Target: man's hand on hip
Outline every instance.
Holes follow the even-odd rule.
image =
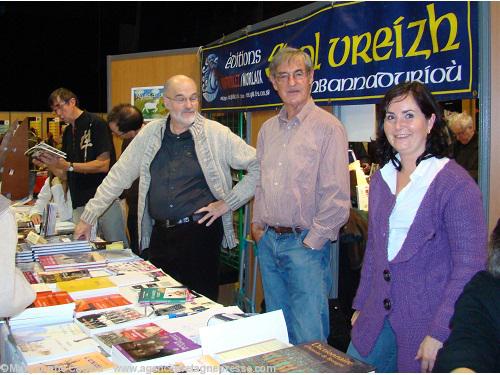
[[[265,227],[259,224],[253,223],[251,225],[251,233],[253,238],[256,243],[259,242],[263,235],[265,231]]]
[[[207,212],[198,222],[200,224],[204,223],[207,220],[206,226],[210,226],[215,220],[230,210],[230,208],[225,201],[221,200],[209,204],[205,207],[199,209],[194,213],[200,213]]]
[[[90,237],[92,225],[80,220],[76,227],[75,226],[74,235],[74,239],[79,240],[90,240]]]

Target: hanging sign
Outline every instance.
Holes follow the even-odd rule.
[[[425,83],[439,99],[458,98],[471,98],[477,96],[477,2],[436,1],[432,2],[347,2],[330,5],[298,20],[280,25],[213,46],[202,48],[202,84],[203,110],[250,110],[281,105],[280,101],[269,80],[268,66],[274,55],[285,46],[300,48],[311,55],[314,69],[314,81],[312,87],[312,96],[316,102],[343,104],[377,103],[390,87],[400,82],[417,80]]]

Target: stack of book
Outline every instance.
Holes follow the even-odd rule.
[[[48,255],[38,255],[38,261],[45,271],[52,270],[70,268],[92,268],[103,267],[106,263],[106,259],[102,254],[102,252],[92,251],[88,252],[68,252],[60,254]]]
[[[70,323],[28,327],[11,329],[12,335],[17,346],[27,365],[57,360],[67,357],[77,355],[94,352],[99,352],[99,347],[97,343],[80,329],[74,322]]]
[[[67,292],[38,292],[34,303],[18,315],[9,318],[9,325],[11,328],[15,328],[48,324],[63,323],[72,322],[74,313],[75,305],[74,301]]]
[[[57,235],[55,236],[47,237],[45,242],[33,244],[28,242],[20,244],[16,253],[16,263],[25,263],[38,261],[40,256],[46,256],[58,254],[65,254],[79,252],[88,252],[92,250],[90,242],[82,240],[73,240],[71,236],[65,235]]]

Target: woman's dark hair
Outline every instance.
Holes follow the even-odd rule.
[[[490,249],[488,263],[488,269],[491,274],[496,278],[500,278],[500,219],[499,219],[491,235],[490,242]]]
[[[402,166],[400,162],[396,157],[397,151],[390,144],[384,131],[384,123],[387,109],[392,102],[397,98],[400,100],[405,99],[409,94],[413,97],[427,120],[435,113],[435,121],[430,133],[427,137],[426,146],[424,152],[417,158],[416,165],[421,161],[433,156],[437,158],[447,157],[451,157],[452,151],[452,144],[450,134],[442,113],[442,109],[436,101],[429,90],[421,83],[417,81],[401,83],[391,88],[385,95],[381,103],[379,113],[379,122],[377,126],[376,137],[377,157],[382,166],[391,161],[399,172]]]

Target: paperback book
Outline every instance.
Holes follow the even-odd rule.
[[[109,294],[111,295],[106,295],[91,297],[80,299],[75,301],[75,316],[78,317],[92,313],[107,311],[114,309],[118,307],[129,306],[133,304],[120,294]]]
[[[139,294],[138,302],[141,303],[185,303],[187,298],[187,288],[183,287],[179,287],[159,288],[155,287],[151,288],[147,287],[142,289]]]
[[[173,332],[160,335],[160,334],[144,339],[122,343],[113,346],[112,351],[112,357],[115,362],[121,364],[134,364],[139,363],[142,365],[168,364],[182,359],[196,357],[202,355],[201,346],[197,344],[178,332]]]
[[[76,318],[75,321],[83,330],[89,334],[96,334],[101,332],[132,325],[143,323],[151,320],[146,317],[145,309],[130,307],[124,307],[124,308],[81,316]]]
[[[74,253],[68,253],[52,255],[41,255],[37,258],[39,262],[45,270],[49,270],[67,268],[82,268],[101,267],[106,264],[106,259],[98,252],[78,252]]]
[[[68,281],[85,278],[90,278],[90,272],[86,269],[81,269],[79,270],[56,271],[48,272],[39,272],[38,275],[41,280],[41,282],[46,283],[55,283],[64,281]]]
[[[43,362],[61,359],[69,356],[99,351],[97,343],[87,335],[74,323],[38,326],[26,328],[12,329],[12,334],[17,345],[23,357],[28,365]]]
[[[285,372],[318,373],[363,373],[376,371],[374,367],[351,357],[344,353],[322,342],[311,342],[277,350],[267,353],[224,363],[221,365],[227,372],[266,372],[281,373]]]
[[[50,324],[70,322],[73,320],[73,316],[75,304],[70,295],[66,292],[38,292],[35,300],[32,305],[17,315],[10,318],[9,321],[10,328],[22,327],[36,325]]]
[[[99,352],[90,353],[72,356],[58,360],[49,361],[27,366],[26,371],[29,373],[89,373],[108,372],[112,370],[116,367],[109,359]]]
[[[28,149],[24,154],[33,158],[38,158],[41,154],[45,153],[62,158],[66,159],[67,156],[66,153],[42,141],[34,146]]]
[[[115,345],[149,338],[156,335],[164,336],[169,333],[154,323],[151,322],[142,324],[124,328],[109,331],[95,335],[96,340],[105,351],[111,354],[111,350],[114,344]]]

